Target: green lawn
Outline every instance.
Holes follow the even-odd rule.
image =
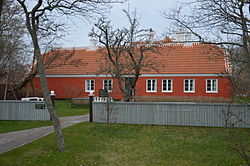
[[[233,101],[236,103],[250,103],[250,97],[243,97],[237,96],[233,96]]]
[[[0,133],[4,133],[8,132],[21,130],[34,128],[36,127],[47,126],[52,125],[52,122],[50,121],[2,121],[1,119],[0,124]]]
[[[24,146],[1,155],[0,156],[0,165],[3,166],[31,166],[38,165],[49,166],[53,165],[64,166],[140,166],[202,166],[227,166],[244,165],[245,163],[233,152],[227,147],[227,140],[225,136],[225,129],[221,128],[169,126],[132,125],[126,125],[116,124],[111,125],[109,131],[103,124],[81,123],[68,128],[63,129],[67,151],[63,153],[57,152],[54,133],[50,135]],[[241,133],[248,133],[249,129],[234,129]],[[249,140],[250,138],[245,138]]]
[[[89,109],[88,106],[84,106],[84,105],[79,106],[76,108],[72,108],[71,103],[71,101],[67,100],[55,100],[55,104],[56,110],[58,114],[59,117],[68,116],[72,116],[88,114],[89,113]]]
[[[0,133],[22,130],[27,129],[38,127],[53,125],[51,121],[0,121]],[[58,114],[59,117],[67,116],[71,116],[87,114],[89,111],[88,107],[86,106],[80,106],[74,109],[71,108],[71,101],[61,100],[56,100],[55,102],[56,106],[56,110]]]

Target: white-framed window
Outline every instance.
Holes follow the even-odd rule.
[[[157,92],[157,80],[155,79],[147,79],[146,82],[146,92]]]
[[[209,93],[218,93],[218,79],[206,79],[206,92]]]
[[[113,81],[110,79],[104,79],[103,82],[103,89],[107,89],[109,91],[107,92],[112,92],[113,85]]]
[[[163,79],[162,82],[162,92],[172,92],[173,91],[173,87],[172,89],[173,85],[173,80],[171,79]]]
[[[95,90],[95,80],[85,80],[85,92],[94,92]]]
[[[184,79],[184,92],[190,93],[194,93],[195,91],[195,80],[193,79]]]

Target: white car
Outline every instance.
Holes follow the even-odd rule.
[[[44,98],[34,97],[30,97],[26,98],[21,98],[21,101],[44,101]]]

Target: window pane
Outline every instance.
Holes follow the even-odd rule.
[[[91,82],[91,90],[94,90],[94,80],[90,80]]]
[[[152,91],[155,91],[155,80],[151,80],[152,82]]]
[[[109,80],[109,88],[108,88],[111,92],[112,88],[112,80]]]
[[[111,91],[112,89],[112,80],[109,80],[108,83],[108,90]]]
[[[108,88],[107,84],[108,80],[104,80],[104,89],[108,89]]]
[[[87,80],[85,81],[86,85],[86,91],[94,91],[94,80]]]
[[[217,79],[208,79],[207,82],[207,92],[217,92]]]
[[[213,83],[212,87],[213,91],[217,91],[217,80],[214,79],[213,81],[212,79]]]
[[[151,91],[151,80],[147,80],[147,90],[150,91]]]
[[[190,86],[189,84],[190,88],[189,86],[189,91],[194,91],[193,80],[190,80]]]
[[[184,86],[184,91],[187,92],[194,92],[194,79],[188,79],[184,80],[185,85]]]
[[[207,91],[211,91],[211,80],[207,80]]]
[[[172,88],[171,83],[172,85],[172,80],[168,80],[168,91],[172,91],[171,86]]]
[[[87,80],[87,90],[90,90],[90,80]]]
[[[105,79],[103,82],[103,88],[109,90],[107,91],[112,91],[112,80],[110,79]]]
[[[189,85],[189,80],[185,80],[185,91],[188,91],[189,90],[189,86],[188,83]]]
[[[188,80],[190,81],[189,90],[189,91],[193,91],[194,90],[193,87],[193,80]]]
[[[163,91],[171,91],[172,90],[171,87],[172,84],[172,80],[168,79],[164,80],[163,81]]]
[[[162,84],[163,90],[164,91],[168,90],[167,89],[166,84],[166,80],[163,80]]]
[[[150,79],[148,80],[147,81],[147,91],[150,91],[148,92],[152,91],[156,91],[157,84],[156,86],[156,80],[154,79]]]

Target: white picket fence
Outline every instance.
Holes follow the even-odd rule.
[[[97,102],[107,102],[107,99],[109,98],[105,97],[94,97],[94,100],[92,101]],[[114,99],[110,98],[110,101],[113,102],[113,100]]]

